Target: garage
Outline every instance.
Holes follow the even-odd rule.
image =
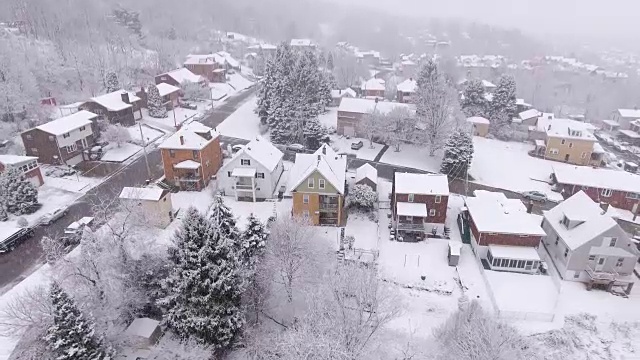
[[[82,162],[83,161],[83,157],[81,153],[79,154],[66,160],[65,163],[69,166],[74,166]]]
[[[352,126],[344,126],[343,131],[343,135],[353,137],[355,136],[355,128]]]

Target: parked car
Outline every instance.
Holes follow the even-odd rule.
[[[81,235],[82,231],[83,230],[85,226],[87,226],[91,225],[94,219],[93,217],[84,217],[70,224],[64,231],[65,236],[70,236]]]
[[[303,152],[305,151],[305,147],[303,145],[299,144],[289,144],[286,148],[286,150],[296,152]]]
[[[39,223],[46,225],[49,225],[63,217],[67,215],[68,213],[68,209],[66,208],[58,208],[44,215],[39,219]]]
[[[624,143],[616,142],[614,142],[613,145],[614,149],[621,152],[625,152],[628,150],[627,146],[624,145]]]
[[[549,199],[547,197],[544,193],[537,191],[526,191],[528,192],[523,192],[522,195],[525,199],[527,199],[535,201],[545,202]]]
[[[357,150],[361,149],[364,145],[363,141],[359,141],[351,144],[351,149],[353,150]]]
[[[192,110],[197,110],[197,105],[186,102],[181,102],[180,105],[181,108],[184,108]]]

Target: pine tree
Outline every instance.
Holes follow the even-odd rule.
[[[468,81],[468,82],[463,91],[463,97],[460,102],[461,108],[466,117],[480,116],[485,117],[489,103],[485,97],[485,90],[482,84],[482,80],[475,79]]]
[[[226,237],[234,243],[239,245],[240,236],[240,232],[237,227],[235,218],[229,207],[224,204],[223,198],[218,192],[214,196],[214,201],[210,213],[210,218],[214,226],[221,231],[222,235]]]
[[[53,324],[47,330],[46,336],[44,338],[50,349],[56,356],[56,360],[95,360],[110,359],[110,352],[106,348],[100,338],[96,336],[93,322],[85,318],[71,297],[55,282],[51,286],[50,293],[50,297],[53,307]]]
[[[191,207],[187,212],[180,229],[175,236],[176,248],[170,251],[170,260],[175,264],[168,277],[163,283],[163,288],[168,295],[158,302],[165,310],[165,324],[182,339],[193,338],[217,348],[228,348],[234,341],[244,325],[244,320],[240,302],[244,286],[240,263],[233,240],[226,236],[224,226],[230,226],[230,222],[222,221],[222,211],[217,211],[218,216],[213,222]]]
[[[327,58],[327,69],[332,72],[333,72],[334,68],[334,60],[332,52],[329,52]]]
[[[38,190],[33,184],[26,179],[24,175],[17,169],[13,168],[6,171],[0,175],[0,190],[7,212],[12,214],[19,215],[30,213],[38,203]]]
[[[168,116],[166,107],[164,106],[162,98],[160,94],[157,86],[152,84],[148,89],[147,98],[147,105],[148,111],[150,116],[154,118],[165,118]]]
[[[121,89],[118,78],[115,72],[110,72],[106,74],[106,92],[109,93],[114,92]]]
[[[467,129],[457,128],[451,135],[447,141],[444,148],[444,155],[441,167],[440,172],[449,176],[458,178],[466,176],[467,172],[471,165],[474,150],[472,138]]]
[[[309,149],[318,149],[327,136],[327,131],[325,127],[321,124],[317,118],[313,118],[306,121],[304,125],[303,131],[304,141]]]
[[[248,218],[248,223],[246,228],[242,234],[242,248],[241,257],[246,266],[253,268],[259,256],[263,253],[268,235],[268,232],[263,223],[252,214]]]
[[[492,125],[495,129],[503,127],[505,125],[510,124],[512,120],[517,114],[517,109],[516,86],[515,79],[509,75],[503,75],[500,79],[493,95],[492,101],[490,102],[488,114]]]

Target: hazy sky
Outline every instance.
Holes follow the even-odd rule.
[[[454,17],[497,25],[513,27],[539,35],[555,34],[570,35],[585,35],[602,39],[615,37],[634,38],[640,37],[640,24],[637,20],[640,15],[640,0],[450,0],[342,0],[342,2],[373,6],[377,8],[404,14],[441,17]]]

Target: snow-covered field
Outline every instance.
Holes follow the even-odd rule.
[[[128,143],[122,143],[119,148],[116,144],[110,144],[106,147],[105,152],[100,161],[113,162],[123,162],[135,155],[142,150],[142,147],[134,144]]]
[[[78,193],[85,193],[87,192],[104,181],[104,178],[96,177],[88,177],[77,174],[60,177],[47,176],[45,173],[48,166],[42,164],[41,167],[44,181],[46,186],[69,192]]]
[[[227,97],[232,96],[254,85],[254,83],[238,73],[230,74],[229,73],[227,82],[223,83],[210,83],[209,86],[211,90],[212,98],[219,101]]]
[[[0,226],[7,227],[18,227],[17,222],[19,218],[24,217],[28,222],[30,226],[37,224],[42,216],[59,208],[63,208],[67,207],[81,196],[81,193],[71,192],[54,187],[49,184],[45,184],[38,188],[38,200],[43,206],[36,212],[32,214],[17,216],[11,215],[8,221],[0,223]]]
[[[147,125],[142,125],[142,135],[139,126],[128,127],[127,130],[129,133],[132,142],[138,145],[148,144],[153,142],[161,137],[165,134],[164,132],[154,128]]]
[[[248,140],[253,139],[257,136],[261,135],[268,138],[268,134],[260,134],[259,126],[260,122],[258,115],[254,111],[256,107],[256,97],[252,96],[245,101],[237,110],[223,121],[217,128],[222,135],[232,137],[244,139]]]
[[[186,121],[190,121],[202,115],[202,111],[186,109],[187,108],[176,107],[175,109],[168,111],[167,118],[154,118],[148,115],[147,109],[142,109],[142,123],[161,129],[168,132],[176,132],[176,125],[180,125]],[[138,130],[138,134],[135,138],[140,138],[138,127],[133,127],[129,129],[133,129]],[[146,135],[144,136],[151,137]]]

